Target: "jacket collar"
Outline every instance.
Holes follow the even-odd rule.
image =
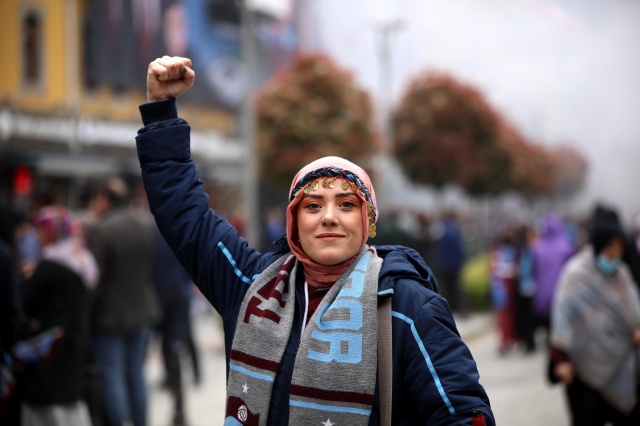
[[[422,257],[414,249],[403,246],[394,246],[386,245],[384,246],[375,246],[378,256],[382,257],[384,260],[379,276],[379,283],[378,294],[381,296],[393,294],[393,289],[396,282],[400,279],[410,279],[422,285],[432,291],[438,293],[438,284],[431,270]]]

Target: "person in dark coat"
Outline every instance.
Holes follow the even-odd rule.
[[[58,327],[63,331],[63,337],[59,347],[49,362],[28,368],[20,375],[18,382],[23,403],[22,425],[90,425],[89,411],[84,400],[84,379],[89,337],[89,291],[97,284],[98,272],[95,258],[72,234],[71,214],[66,208],[59,206],[48,206],[39,210],[33,219],[40,240],[42,257],[31,276],[22,286],[22,305],[31,336]]]
[[[468,309],[465,295],[460,282],[460,275],[465,259],[464,255],[463,238],[461,230],[456,214],[453,212],[446,212],[442,220],[442,235],[436,242],[436,248],[438,267],[440,274],[440,282],[443,294],[454,312],[464,315],[468,314]]]
[[[16,258],[14,240],[14,234],[16,229],[20,223],[26,223],[26,217],[7,205],[0,205],[0,350],[4,351],[11,347],[19,338],[20,334],[20,314],[18,284],[18,272],[16,268]]]
[[[13,346],[21,337],[20,326],[21,314],[18,285],[19,273],[16,267],[17,259],[15,244],[15,231],[20,224],[28,222],[26,217],[8,205],[0,204],[0,424],[15,425],[19,424],[19,402],[15,394],[15,380],[13,364],[8,354]]]
[[[636,285],[640,288],[640,215],[636,215],[633,226],[626,239],[626,243],[623,260],[629,268]]]
[[[151,261],[156,235],[151,219],[147,214],[134,210],[128,206],[128,187],[122,179],[111,178],[99,188],[92,201],[92,207],[99,217],[98,222],[87,230],[88,245],[96,258],[101,272],[93,303],[92,316],[92,358],[99,372],[102,385],[103,402],[107,425],[119,425],[130,421],[136,426],[145,426],[147,422],[148,392],[143,368],[153,326],[159,318],[159,307],[151,279]]]
[[[179,367],[175,359],[177,354],[182,353],[189,355],[195,383],[200,383],[201,377],[199,355],[194,341],[190,313],[190,305],[192,297],[192,281],[190,276],[179,262],[175,255],[158,231],[152,264],[152,280],[157,294],[161,309],[161,318],[157,325],[157,330],[161,340],[161,351],[164,368],[164,375],[163,385],[175,391],[178,386],[179,373],[175,370]]]
[[[343,425],[495,425],[493,415],[472,355],[460,337],[447,302],[437,293],[437,284],[428,266],[415,250],[400,246],[368,246],[368,239],[375,236],[378,211],[373,187],[367,173],[353,162],[337,157],[324,157],[307,165],[294,177],[289,193],[285,236],[279,250],[263,254],[247,244],[229,222],[212,211],[189,152],[189,126],[177,114],[174,98],[191,87],[194,77],[189,58],[164,57],[150,63],[147,83],[148,103],[140,107],[144,126],[136,138],[142,174],[151,210],[163,235],[204,295],[219,312],[223,320],[228,379],[225,425]],[[392,380],[378,379],[378,307],[391,303],[391,313],[380,321],[390,321],[391,336],[379,337],[390,340]],[[389,408],[377,390],[388,384],[391,388]]]

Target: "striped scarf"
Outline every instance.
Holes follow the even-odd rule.
[[[377,298],[378,276],[382,262],[373,248],[365,246],[352,265],[326,294],[304,331],[296,356],[290,388],[289,425],[332,424],[367,425],[374,397],[377,362]],[[295,281],[299,264],[295,257],[289,254],[276,261],[259,276],[251,286],[242,303],[231,352],[225,425],[266,425],[274,380],[291,333],[295,303]]]

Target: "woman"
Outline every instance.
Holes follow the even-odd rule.
[[[89,331],[89,292],[97,283],[99,271],[94,257],[72,233],[72,223],[70,213],[65,207],[50,206],[39,209],[33,221],[40,241],[42,258],[21,290],[23,297],[23,307],[31,332],[35,334],[56,327],[61,327],[64,333],[60,346],[48,364],[26,369],[19,379],[20,394],[23,400],[22,425],[91,425],[89,414],[84,398],[84,379]]]
[[[640,424],[640,411],[637,403],[638,389],[640,330],[640,297],[627,267],[621,262],[624,244],[624,233],[614,212],[599,207],[593,219],[588,245],[568,262],[561,275],[558,291],[553,302],[551,328],[551,367],[552,379],[565,384],[573,425],[588,426],[603,426],[610,421],[616,426]]]
[[[228,380],[225,425],[309,425],[380,425],[379,399],[377,389],[377,302],[392,297],[393,425],[474,425],[495,424],[486,394],[479,382],[475,362],[459,335],[446,301],[437,295],[435,279],[417,252],[400,246],[371,248],[365,241],[376,232],[377,208],[374,190],[365,171],[349,161],[329,156],[305,166],[293,179],[286,216],[286,243],[280,252],[262,254],[250,247],[227,221],[210,210],[189,151],[189,126],[177,116],[174,99],[192,86],[194,77],[190,59],[166,56],[151,63],[147,77],[147,104],[140,107],[145,126],[138,134],[137,147],[150,208],[163,235],[202,292],[222,316],[224,323]]]

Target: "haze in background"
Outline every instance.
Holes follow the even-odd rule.
[[[474,85],[530,139],[550,147],[561,143],[576,146],[590,162],[590,172],[585,190],[577,203],[587,208],[595,201],[604,201],[619,207],[627,222],[640,211],[640,80],[640,2],[633,0],[496,0],[491,2],[434,0],[303,0],[306,30],[300,35],[303,48],[327,51],[342,66],[352,71],[361,85],[380,100],[385,92],[381,90],[376,26],[399,19],[404,26],[389,38],[391,53],[391,91],[396,103],[410,80],[421,73],[431,70],[446,71]]]

